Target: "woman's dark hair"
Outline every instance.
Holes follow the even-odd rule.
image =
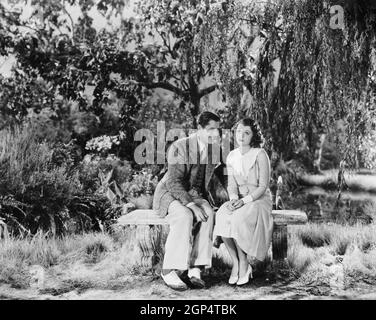
[[[234,129],[235,131],[239,124],[241,124],[244,126],[248,126],[251,128],[253,135],[251,139],[250,146],[254,148],[261,148],[264,143],[264,138],[262,134],[261,129],[258,123],[254,120],[250,118],[244,118],[235,124]]]
[[[201,113],[198,118],[198,124],[199,124],[204,128],[208,125],[211,120],[216,121],[214,122],[219,122],[220,120],[219,116],[213,113],[208,111],[205,111]]]

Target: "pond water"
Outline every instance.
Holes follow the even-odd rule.
[[[376,193],[366,192],[348,191],[342,192],[340,199],[337,202],[338,192],[334,190],[326,190],[320,187],[305,187],[292,194],[286,195],[283,198],[285,208],[306,211],[309,221],[318,223],[323,222],[350,223],[348,224],[363,223],[369,223],[376,219]]]

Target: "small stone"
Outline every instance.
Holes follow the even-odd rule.
[[[323,258],[321,262],[325,265],[328,266],[332,266],[336,262],[335,258],[330,256],[327,256]]]
[[[30,286],[31,288],[40,290],[44,288],[45,282],[45,271],[43,267],[39,265],[33,265],[29,267],[30,279]]]
[[[335,259],[337,263],[342,263],[343,261],[343,256],[336,256]]]
[[[343,265],[339,264],[337,264],[330,267],[329,266],[330,277],[329,281],[330,287],[337,289],[343,289],[344,287],[344,270]]]

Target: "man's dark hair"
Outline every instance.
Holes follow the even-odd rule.
[[[219,122],[220,120],[219,116],[213,113],[208,111],[205,111],[201,113],[198,118],[198,124],[199,124],[204,128],[208,125],[211,120],[216,121],[214,122]]]

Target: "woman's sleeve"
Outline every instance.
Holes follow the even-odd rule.
[[[262,196],[263,196],[269,185],[270,179],[270,163],[269,158],[265,150],[263,150],[259,152],[259,153],[256,160],[258,165],[258,169],[259,183],[258,188],[253,191],[250,195],[248,195],[242,199],[244,203],[250,202],[256,200]]]
[[[229,161],[229,157],[227,157],[226,165],[227,167],[228,181],[228,185],[227,189],[229,196],[229,198],[230,200],[237,199],[235,200],[239,199],[238,190],[238,186],[234,176],[234,170],[231,161]]]

